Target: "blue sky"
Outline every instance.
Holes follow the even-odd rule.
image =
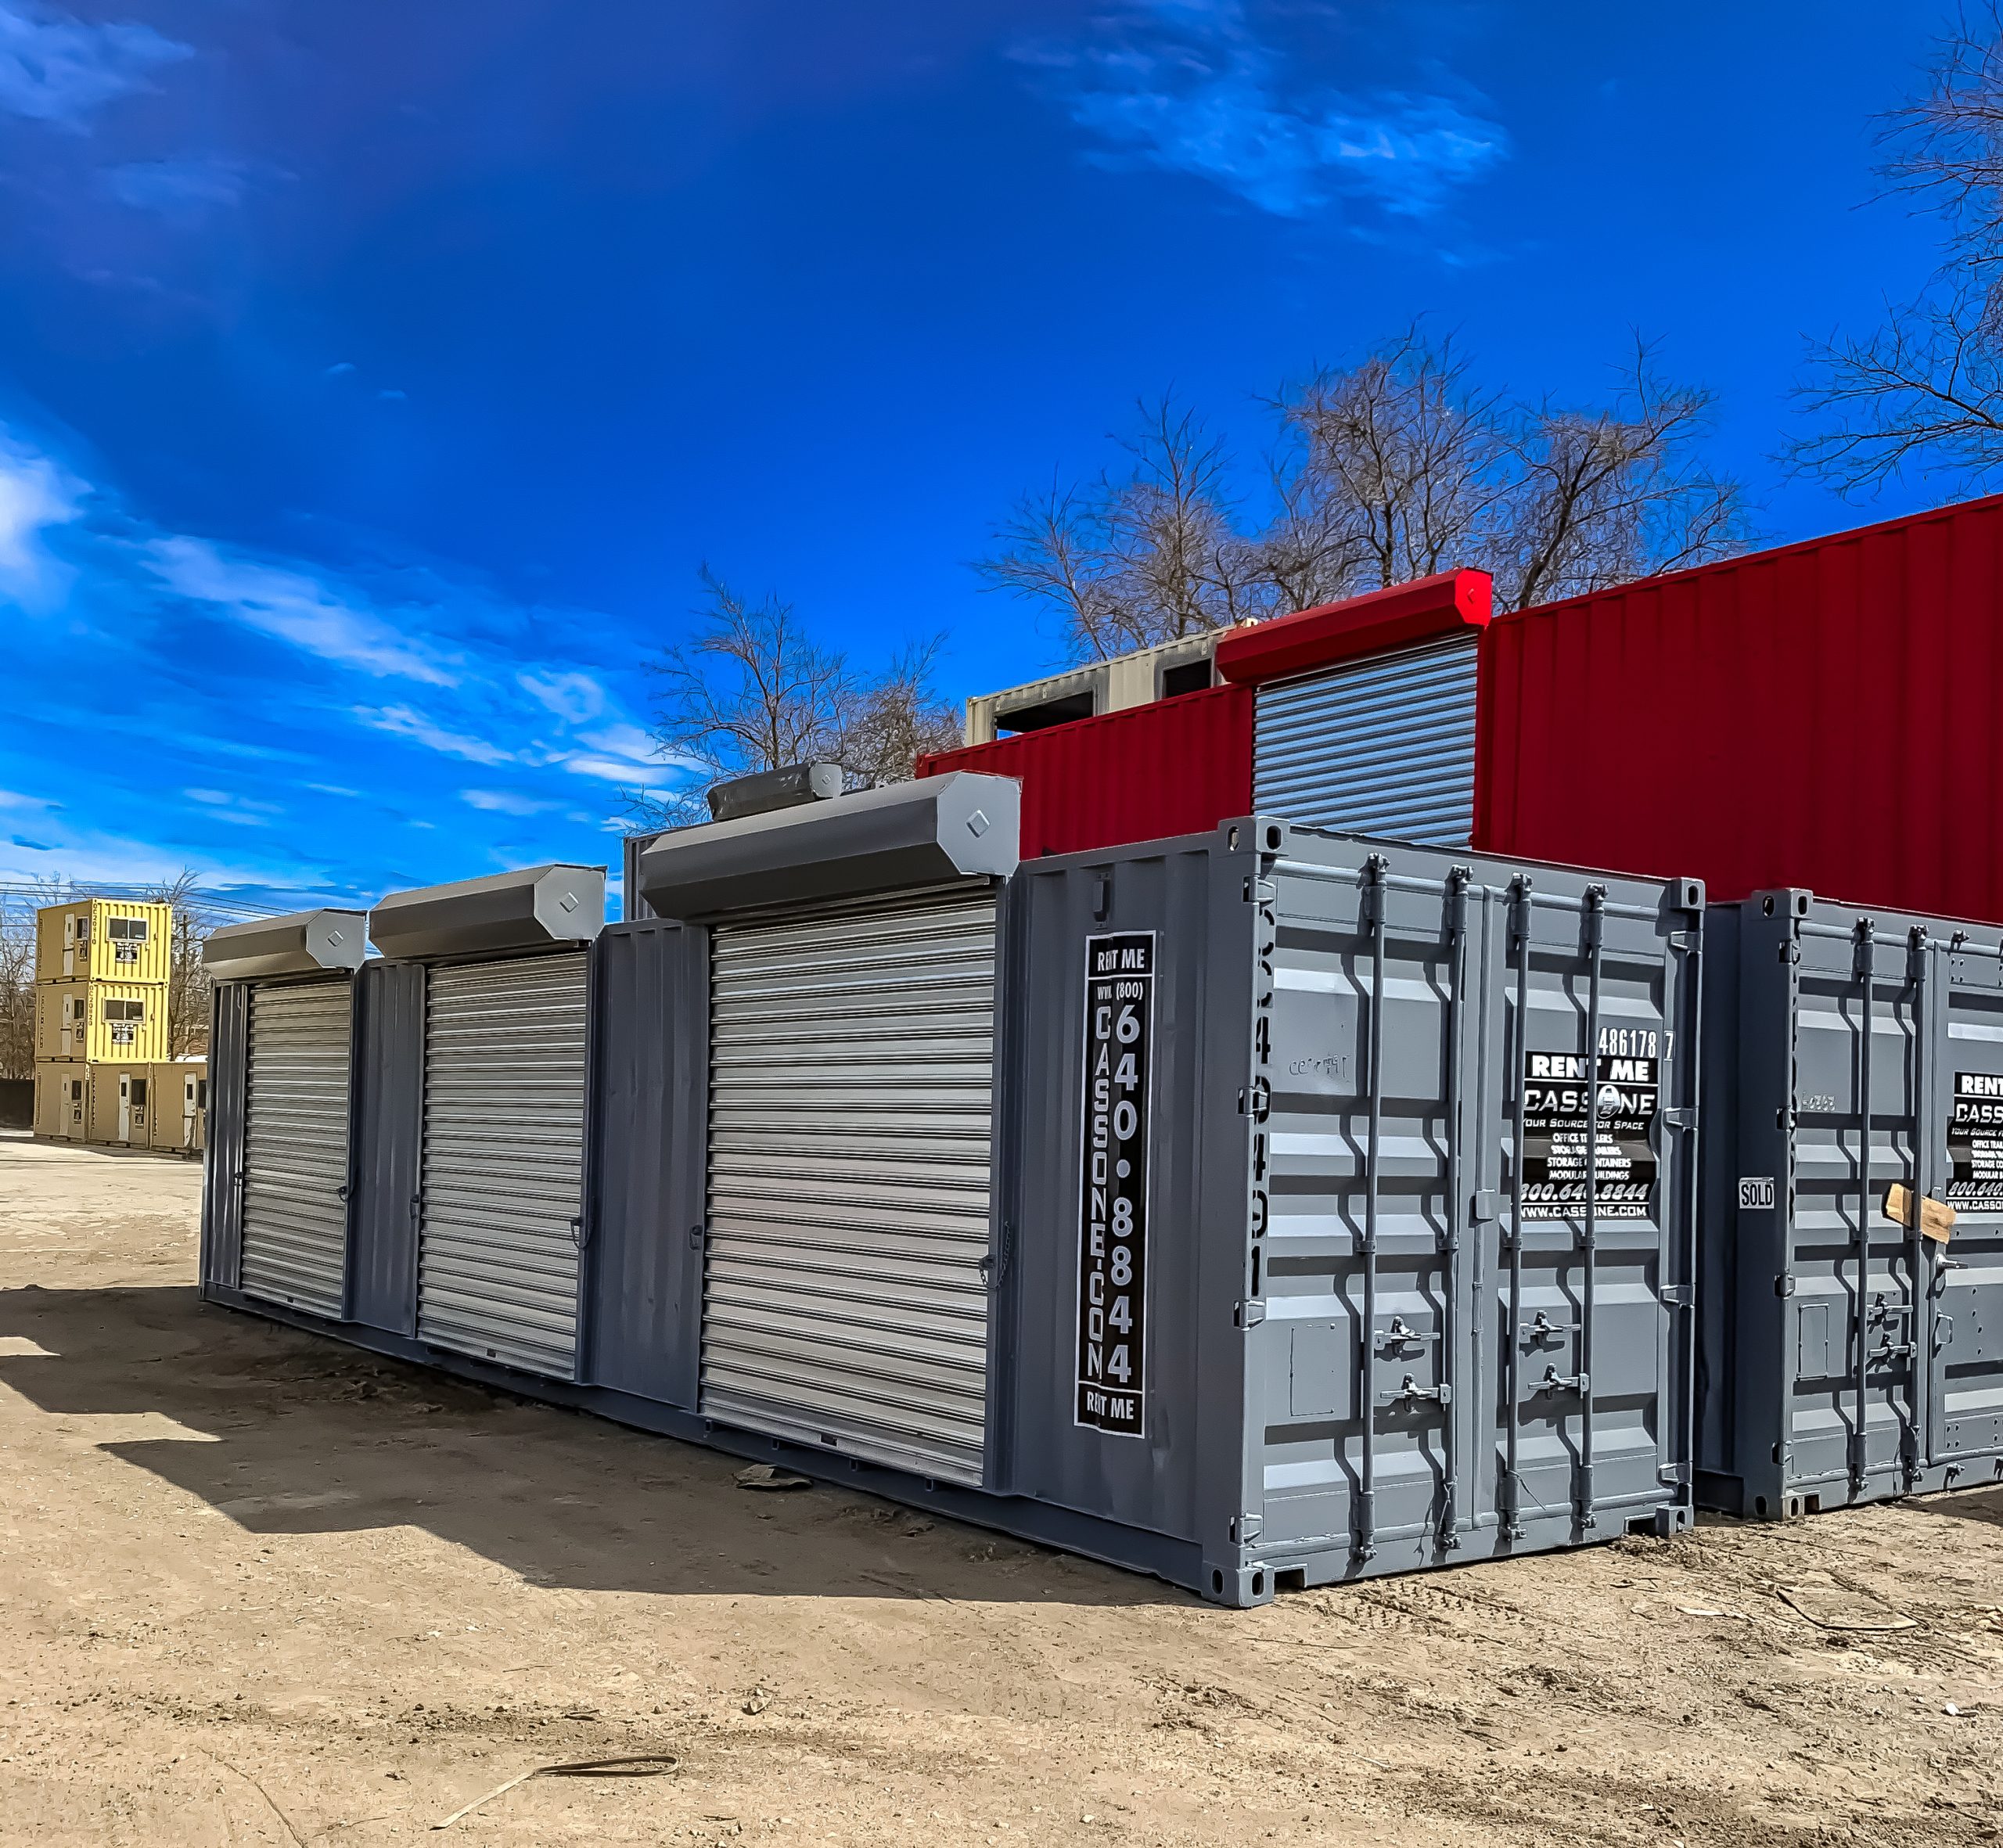
[[[1426,315],[1458,335],[1487,378],[1530,396],[1593,397],[1638,327],[1673,374],[1720,394],[1715,459],[1750,481],[1766,533],[1788,539],[1954,497],[1952,482],[1915,480],[1861,508],[1778,475],[1803,335],[1864,325],[1932,269],[1937,228],[1875,193],[1872,119],[1909,90],[1949,8],[1848,0],[1648,9],[1465,0],[1138,0],[1094,6],[1044,0],[434,1],[390,10],[274,0],[0,1],[0,877],[153,878],[192,865],[212,883],[336,901],[549,858],[614,857],[625,790],[676,774],[649,755],[647,658],[690,625],[698,566],[793,600],[822,638],[872,663],[916,635],[950,631],[946,690],[959,696],[1028,678],[1061,657],[1059,639],[967,569],[1018,492],[1100,466],[1137,398],[1172,386],[1256,461],[1264,392]]]

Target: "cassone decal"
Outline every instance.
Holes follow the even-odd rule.
[[[1587,1201],[1589,1109],[1597,1112],[1598,1132],[1594,1153],[1595,1217],[1610,1219],[1645,1219],[1657,1170],[1650,1135],[1660,1107],[1660,1037],[1654,1030],[1604,1029],[1590,1082],[1584,1055],[1527,1052],[1524,1055],[1523,1218],[1547,1220],[1582,1217]]]
[[[1075,1422],[1114,1435],[1143,1437],[1145,1427],[1146,1245],[1156,937],[1153,931],[1088,937],[1084,1006]]]
[[[1944,1194],[1947,1203],[1962,1210],[2003,1211],[2003,1074],[1957,1072],[1947,1141],[1953,1173]]]

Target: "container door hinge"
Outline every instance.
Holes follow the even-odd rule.
[[[688,1235],[689,1247],[693,1249],[702,1250],[706,1242],[707,1227],[700,1223],[690,1226]]]
[[[1700,935],[1696,930],[1678,930],[1669,933],[1667,941],[1671,951],[1693,954],[1700,947]]]
[[[1692,1477],[1692,1465],[1686,1460],[1667,1464],[1660,1467],[1657,1472],[1659,1483],[1663,1486],[1687,1486],[1691,1483]]]
[[[1238,1110],[1239,1115],[1264,1121],[1271,1111],[1271,1089],[1269,1081],[1260,1077],[1254,1080],[1250,1088],[1241,1088],[1238,1095]]]
[[[1798,964],[1801,959],[1801,951],[1800,944],[1791,940],[1781,944],[1778,951],[1778,962],[1786,965]]]
[[[1792,1274],[1784,1274],[1776,1277],[1774,1292],[1778,1297],[1792,1297],[1796,1293],[1796,1279]]]
[[[1235,1543],[1246,1544],[1260,1537],[1263,1524],[1262,1515],[1257,1513],[1246,1512],[1235,1517],[1230,1524],[1230,1537]]]
[[[1269,879],[1248,876],[1245,881],[1244,901],[1249,904],[1265,904],[1276,903],[1278,895],[1276,882]]]
[[[1679,1106],[1664,1109],[1660,1113],[1663,1122],[1670,1128],[1679,1130],[1693,1130],[1698,1125],[1698,1113],[1693,1107]]]
[[[1665,1306],[1689,1307],[1695,1305],[1694,1285],[1685,1283],[1664,1286],[1661,1292],[1661,1300]]]
[[[1237,1307],[1235,1318],[1237,1325],[1242,1328],[1249,1328],[1262,1324],[1266,1317],[1264,1303],[1257,1300],[1242,1301]]]

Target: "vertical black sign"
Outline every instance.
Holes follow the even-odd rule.
[[[1586,1206],[1589,1120],[1598,1119],[1593,1158],[1595,1217],[1611,1219],[1645,1219],[1658,1170],[1650,1134],[1660,1108],[1660,1036],[1653,1030],[1602,1028],[1597,1058],[1591,1062],[1583,1055],[1527,1052],[1524,1055],[1523,1217],[1527,1221],[1582,1217]]]
[[[1964,1210],[2003,1211],[2003,1074],[1957,1071],[1947,1142],[1953,1171],[1944,1195],[1947,1203]]]
[[[1147,1224],[1155,934],[1147,931],[1088,937],[1084,1008],[1076,1422],[1110,1433],[1144,1436]]]

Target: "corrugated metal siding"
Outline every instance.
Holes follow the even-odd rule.
[[[1496,853],[1703,877],[1714,900],[1789,884],[1844,901],[2003,920],[2003,857],[1986,849],[2003,827],[2003,728],[1995,723],[1997,689],[2003,680],[2003,498],[1990,498],[1498,619],[1483,643],[1477,843]]]
[[[353,1134],[354,1185],[349,1312],[354,1321],[405,1335],[415,1333],[423,1076],[426,969],[421,964],[379,961],[365,965],[355,976],[357,1073]]]
[[[351,1023],[351,984],[346,976],[325,981],[252,984],[249,999],[248,1078],[244,1134],[241,1287],[246,1292],[331,1318],[339,1318],[343,1307],[347,1219],[348,1131]]]
[[[1221,686],[1133,709],[930,757],[919,764],[921,777],[965,770],[1016,778],[1022,785],[1021,852],[1025,858],[1206,831],[1251,809],[1253,696],[1249,687]]]
[[[707,1415],[950,1479],[979,1483],[984,1465],[988,1295],[983,1267],[990,1251],[996,903],[987,890],[856,904],[807,919],[716,926],[712,933],[708,1231],[700,1405]]]
[[[427,998],[418,1336],[426,1343],[565,1379],[574,1372],[586,1065],[586,955],[563,953],[437,968],[430,972]]]
[[[204,1156],[200,1273],[203,1283],[237,1287],[240,1266],[241,1194],[248,1005],[248,984],[220,982],[214,987],[208,1057],[210,1084]]]
[[[692,1410],[697,1404],[703,1269],[701,1243],[688,1235],[705,1219],[707,1048],[707,930],[660,919],[610,926],[595,944],[591,1209],[588,1245],[587,1369],[592,1382]]]
[[[1471,633],[1446,642],[1352,663],[1298,679],[1262,686],[1257,690],[1253,782],[1257,810],[1310,825],[1441,847],[1465,846],[1472,838],[1474,800],[1476,646]]]

